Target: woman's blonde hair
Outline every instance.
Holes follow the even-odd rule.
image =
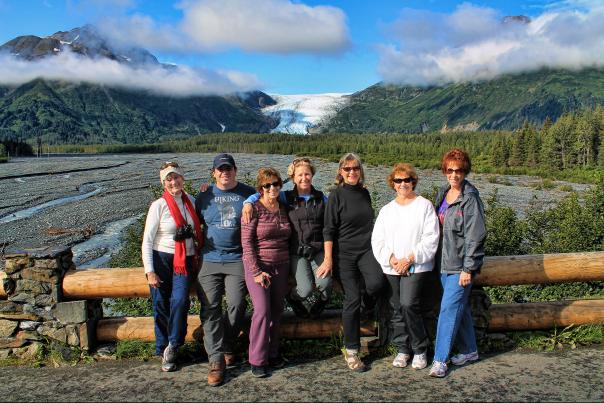
[[[360,175],[358,183],[362,185],[364,182],[364,171],[363,167],[362,162],[359,156],[354,153],[347,153],[340,159],[335,182],[337,186],[341,186],[344,182],[344,179],[340,172],[340,171],[348,162],[352,161],[356,162],[360,169]]]
[[[294,177],[295,173],[295,169],[300,166],[308,166],[310,170],[312,175],[314,176],[316,171],[315,167],[312,163],[310,159],[307,157],[301,157],[293,160],[289,165],[287,170],[287,174],[292,180]]]

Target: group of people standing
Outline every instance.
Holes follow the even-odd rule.
[[[469,156],[462,150],[452,149],[443,156],[441,168],[448,182],[440,191],[435,205],[415,192],[419,177],[410,164],[395,164],[387,181],[396,194],[396,198],[382,208],[376,220],[368,190],[364,187],[365,175],[360,158],[351,152],[343,156],[338,165],[335,189],[327,196],[313,186],[314,166],[308,158],[297,158],[288,166],[288,175],[294,185],[292,190],[282,191],[283,181],[278,171],[272,168],[262,168],[257,172],[256,189],[236,181],[237,167],[231,154],[218,154],[211,170],[216,184],[202,188],[195,200],[184,191],[184,172],[176,162],[164,163],[160,169],[160,179],[165,191],[161,198],[152,203],[147,216],[142,246],[143,262],[153,301],[157,355],[162,356],[162,371],[174,371],[177,348],[184,343],[190,290],[194,287],[200,300],[204,342],[209,361],[208,385],[216,386],[224,383],[226,368],[241,360],[234,353],[234,341],[241,331],[246,309],[245,296],[249,293],[253,306],[249,337],[249,361],[253,377],[267,377],[271,369],[284,367],[285,361],[279,349],[279,330],[285,299],[299,317],[318,317],[329,301],[334,278],[341,283],[344,294],[342,313],[344,356],[348,369],[359,372],[367,369],[359,356],[361,315],[375,319],[386,294],[391,310],[392,343],[399,349],[392,366],[426,368],[429,341],[422,318],[422,291],[431,272],[439,270],[443,290],[431,376],[444,377],[454,340],[460,352],[449,359],[455,366],[478,359],[469,300],[473,278],[482,266],[486,233],[483,208],[478,191],[465,179],[471,168]],[[295,279],[295,286],[289,287],[289,275]],[[221,301],[226,295],[226,313]]]

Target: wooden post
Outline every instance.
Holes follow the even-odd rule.
[[[281,326],[281,337],[292,339],[327,338],[342,331],[341,312],[337,310],[330,310],[323,313],[319,320],[296,318],[291,312],[284,313]],[[97,341],[108,342],[119,340],[129,340],[154,341],[154,323],[152,317],[121,317],[117,318],[106,318],[99,321],[97,327]],[[197,340],[201,342],[203,333],[199,316],[189,315],[186,341]],[[361,336],[375,336],[377,331],[374,323],[361,323]]]
[[[604,279],[604,252],[584,252],[582,253],[568,253],[537,255],[487,257],[481,272],[476,278],[476,285],[489,286],[518,285],[525,284],[543,284],[567,282],[595,281]]]
[[[495,304],[490,307],[491,319],[488,330],[492,332],[549,329],[556,327],[561,328],[571,325],[598,324],[604,324],[604,299],[561,301],[530,303],[506,304]]]
[[[579,325],[595,323],[604,324],[604,299],[564,301],[516,304],[499,304],[490,306],[491,320],[488,330],[492,332],[549,329],[556,327],[562,328],[571,325]],[[154,341],[153,317],[121,317],[119,318],[108,318],[99,320],[97,328],[97,341],[108,342],[120,340],[131,340]],[[297,318],[289,313],[285,314],[282,323],[282,336],[286,338],[327,338],[334,334],[341,332],[340,311],[327,311],[317,320]],[[187,341],[202,340],[202,331],[199,317],[190,315],[188,319],[188,326]],[[361,336],[375,336],[377,331],[374,323],[364,323],[361,329]]]
[[[0,271],[0,299],[5,299],[7,298],[7,294],[5,290],[4,291],[4,286],[2,285],[4,281],[7,277],[6,273],[4,271]]]
[[[486,257],[483,269],[476,279],[476,285],[491,286],[558,283],[563,282],[604,280],[604,252],[575,253],[540,255]],[[63,281],[63,293],[65,297],[74,299],[85,298],[149,297],[149,291],[142,268],[118,268],[106,269],[96,269],[74,270],[67,273]]]

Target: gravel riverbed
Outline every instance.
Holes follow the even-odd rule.
[[[149,186],[159,184],[158,169],[163,161],[178,161],[184,168],[187,180],[191,180],[195,187],[209,179],[214,154],[189,153],[185,154],[134,154],[67,156],[32,158],[17,158],[0,165],[0,246],[9,250],[56,245],[73,246],[92,237],[103,235],[110,225],[121,220],[125,226],[132,223],[146,211],[153,198]],[[477,186],[484,201],[497,188],[500,201],[522,213],[533,197],[537,197],[539,204],[546,206],[565,196],[567,192],[561,191],[559,187],[565,184],[579,191],[585,190],[586,185],[558,182],[551,189],[537,190],[533,187],[542,182],[539,178],[527,176],[497,176],[472,173],[468,179]],[[240,178],[247,175],[254,180],[258,167],[273,166],[285,176],[287,166],[293,157],[289,155],[234,154]],[[379,208],[391,200],[394,195],[385,180],[390,168],[384,166],[366,167],[366,183]],[[328,190],[333,181],[338,164],[316,160],[317,172],[314,182],[319,189]],[[433,185],[441,185],[445,180],[439,171],[419,170],[420,181],[417,189],[420,193],[429,191]],[[80,263],[112,251],[92,244],[89,250],[81,250]],[[119,237],[119,229],[113,228],[105,237]],[[492,183],[495,176],[497,183]]]

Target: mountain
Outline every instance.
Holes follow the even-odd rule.
[[[577,71],[543,69],[535,72],[504,75],[488,81],[450,84],[445,86],[420,87],[377,84],[351,95],[349,103],[343,107],[327,122],[320,127],[321,132],[347,132],[351,133],[376,132],[390,132],[413,133],[433,131],[516,129],[526,120],[539,127],[547,116],[554,121],[565,112],[604,104],[604,70],[592,68]]]
[[[88,57],[95,58],[101,57],[136,65],[149,64],[160,65],[159,61],[149,52],[143,48],[117,46],[110,43],[101,36],[94,26],[90,25],[85,26],[67,31],[60,31],[47,37],[42,38],[31,35],[17,37],[0,46],[0,52],[7,52],[26,60],[30,61],[54,55],[66,50]]]
[[[104,85],[37,79],[18,86],[0,86],[0,140],[9,139],[26,140],[39,137],[43,142],[60,143],[137,143],[152,142],[173,138],[187,137],[210,132],[267,132],[278,125],[278,121],[261,113],[260,108],[276,103],[270,96],[260,91],[222,96],[193,96],[183,97],[160,95],[148,91],[109,87]],[[91,25],[65,32],[58,32],[48,37],[20,36],[0,46],[0,52],[7,52],[27,61],[50,57],[68,50],[89,58],[106,58],[134,66],[153,65],[172,70],[172,65],[162,64],[149,52],[140,48],[116,48],[103,39]]]

